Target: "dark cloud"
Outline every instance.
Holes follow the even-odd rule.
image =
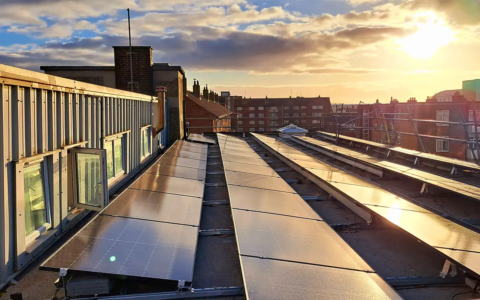
[[[155,61],[166,62],[188,68],[193,68],[201,70],[244,70],[258,72],[290,71],[297,66],[306,66],[314,72],[332,72],[355,73],[360,71],[354,71],[326,69],[322,70],[318,69],[322,64],[321,60],[327,58],[330,51],[351,50],[363,46],[380,42],[394,36],[404,36],[404,29],[383,27],[379,28],[363,27],[338,31],[334,33],[310,33],[294,37],[287,37],[264,35],[236,31],[224,33],[219,37],[211,38],[181,33],[177,33],[164,37],[149,35],[134,37],[132,41],[133,45],[151,45],[154,49]],[[9,54],[0,55],[0,63],[15,65],[24,64],[30,61],[30,66],[51,64],[58,65],[66,64],[75,65],[89,64],[87,65],[104,64],[112,60],[105,57],[113,57],[112,46],[121,45],[129,45],[126,37],[105,35],[93,38],[74,38],[67,42],[53,42],[47,43],[35,50],[22,52],[20,56]]]
[[[473,25],[480,24],[480,0],[413,0],[405,3],[401,6],[411,10],[432,10],[443,13],[450,23],[462,25]]]

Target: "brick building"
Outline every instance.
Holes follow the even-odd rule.
[[[115,66],[43,66],[39,68],[47,74],[57,76],[93,84],[130,91],[132,90],[132,83],[134,92],[150,95],[156,95],[155,89],[158,85],[167,87],[167,98],[169,110],[169,141],[171,143],[180,138],[184,138],[184,99],[186,91],[186,80],[185,73],[182,67],[178,66],[171,66],[167,63],[153,63],[152,47],[148,46],[136,46],[132,47],[132,59],[133,83],[131,79],[130,60],[130,48],[127,46],[113,46]]]
[[[235,114],[237,112],[238,120],[231,125],[238,132],[253,132],[274,131],[289,124],[296,124],[303,128],[310,130],[320,129],[322,124],[322,115],[331,113],[330,97],[319,97],[313,98],[305,98],[301,97],[293,98],[272,98],[248,99],[235,99],[232,104]]]
[[[229,132],[231,127],[231,114],[233,113],[218,103],[204,99],[203,100],[196,96],[193,92],[187,91],[187,96],[185,101],[186,107],[186,121],[187,123],[186,128],[189,134],[190,133],[219,132]]]
[[[364,128],[356,130],[357,137],[377,142],[394,145],[413,150],[423,151],[422,142],[425,152],[458,159],[467,160],[474,160],[474,145],[455,141],[442,140],[441,137],[462,140],[474,141],[475,135],[475,126],[467,126],[462,123],[473,122],[476,114],[477,121],[480,121],[480,102],[469,101],[459,90],[441,92],[423,102],[417,102],[414,98],[402,103],[394,99],[390,103],[358,104],[358,115],[370,116],[356,120],[356,126]],[[412,119],[428,120],[426,122],[410,122],[410,112]],[[455,124],[438,123],[434,121],[445,121],[459,123]],[[415,135],[416,129],[419,135],[425,135],[420,139]],[[440,138],[430,138],[425,136],[434,136]],[[394,118],[403,120],[388,120]],[[480,132],[480,126],[476,129]]]

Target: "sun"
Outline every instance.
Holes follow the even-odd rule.
[[[439,48],[448,44],[454,40],[455,33],[448,27],[442,19],[438,18],[434,13],[424,13],[417,15],[418,19],[423,20],[423,22],[418,22],[415,24],[417,28],[417,32],[401,40],[396,42],[401,45],[401,49],[415,58],[420,59],[427,59],[433,57],[436,52]]]

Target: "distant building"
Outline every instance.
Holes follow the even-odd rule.
[[[131,82],[130,61],[130,50],[128,46],[113,46],[115,66],[42,66],[39,68],[47,74],[84,82],[122,90],[131,91],[133,83],[133,91],[137,93],[152,95],[156,95],[155,87],[159,86],[163,86],[167,87],[167,95],[169,111],[170,129],[169,141],[172,143],[176,140],[184,137],[184,114],[183,110],[184,106],[184,97],[186,90],[186,80],[185,73],[182,67],[178,66],[171,66],[167,63],[153,63],[152,47],[148,46],[138,46],[132,47],[133,82]]]
[[[410,112],[413,119],[431,120],[428,122],[414,122],[419,135],[434,136],[439,138],[421,137],[425,152],[458,159],[467,160],[474,160],[474,144],[467,145],[465,142],[444,140],[440,137],[443,137],[465,141],[475,141],[475,126],[467,126],[462,123],[472,122],[476,119],[480,122],[480,102],[468,101],[461,91],[455,90],[437,93],[434,97],[430,97],[424,102],[417,102],[413,97],[406,102],[392,101],[388,103],[359,104],[357,114],[366,116],[356,121],[356,126],[361,128],[356,130],[357,137],[377,142],[404,147],[412,150],[423,151],[420,141],[415,134],[414,123],[410,121]],[[436,123],[435,121],[455,122],[458,124]],[[395,118],[403,120],[389,120]],[[480,132],[480,125],[476,130]],[[391,113],[399,113],[397,116]]]
[[[237,113],[238,119],[232,126],[238,132],[252,132],[275,131],[280,128],[290,124],[294,124],[310,130],[320,129],[324,120],[322,116],[331,113],[330,97],[319,97],[313,98],[305,98],[301,97],[295,98],[278,98],[240,99],[235,99],[232,104],[233,112]]]
[[[468,101],[473,101],[477,102],[480,101],[480,79],[475,79],[477,80],[471,80],[463,81],[462,90],[463,96],[464,94]]]
[[[194,92],[187,91],[186,104],[186,120],[187,124],[186,128],[189,134],[190,133],[219,132],[229,132],[231,127],[231,114],[233,113],[218,103],[206,100],[202,100],[192,93]]]

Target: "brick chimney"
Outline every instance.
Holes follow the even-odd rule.
[[[198,81],[195,79],[194,78],[193,93],[194,95],[200,99],[200,88],[199,81]]]
[[[206,85],[206,86],[203,90],[203,98],[205,99],[202,99],[208,101],[209,99],[209,94],[208,85]]]
[[[209,99],[207,99],[211,102],[214,102],[215,100],[215,95],[214,91],[210,91],[209,95]]]
[[[152,54],[153,48],[149,46],[134,46],[132,49],[133,85],[133,91],[139,93],[151,95],[154,95],[153,87],[153,72],[152,68],[153,62],[153,58]],[[116,88],[124,90],[131,91],[130,53],[130,48],[127,46],[114,46],[115,72]]]

